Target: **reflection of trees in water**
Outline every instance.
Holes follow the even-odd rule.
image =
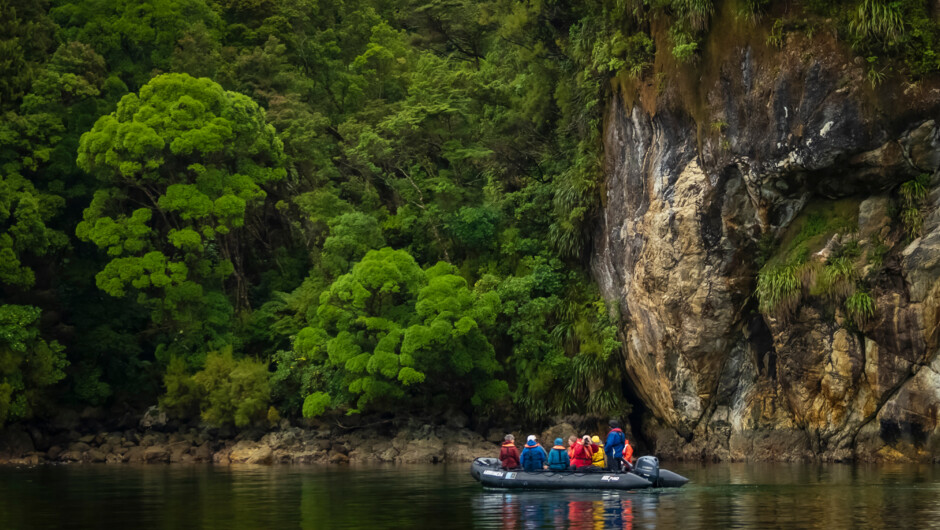
[[[632,529],[640,519],[651,521],[656,520],[656,512],[659,502],[659,495],[655,493],[597,492],[541,492],[533,491],[511,492],[499,492],[483,491],[474,500],[475,513],[480,517],[478,527],[510,529],[558,528],[567,529]]]

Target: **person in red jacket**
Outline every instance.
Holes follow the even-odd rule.
[[[626,471],[632,471],[633,467],[633,449],[628,440],[625,439],[625,443],[624,448],[622,454],[623,463]]]
[[[499,457],[503,469],[515,469],[520,467],[520,454],[518,449],[514,443],[514,436],[511,434],[507,434],[504,438],[504,442],[501,447]]]
[[[570,459],[574,457],[574,451],[579,441],[577,437],[571,434],[568,439],[568,443],[567,452]]]
[[[584,467],[590,467],[593,463],[593,452],[590,436],[584,436],[582,439],[577,441],[573,448],[571,461],[573,469],[578,469]]]

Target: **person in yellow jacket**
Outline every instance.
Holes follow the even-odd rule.
[[[592,438],[594,449],[592,466],[598,467],[602,469],[606,469],[606,464],[605,453],[603,449],[603,445],[600,440],[599,436],[595,435]]]

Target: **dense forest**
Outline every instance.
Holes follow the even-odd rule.
[[[711,0],[435,0],[0,0],[0,424],[48,414],[58,407],[126,406],[140,410],[156,403],[175,417],[237,426],[332,414],[457,410],[534,421],[565,413],[625,414],[630,409],[622,371],[617,308],[605,304],[588,270],[593,223],[603,197],[602,118],[615,79],[623,76],[667,84],[668,76],[651,71],[655,54],[671,54],[679,68],[695,64],[716,3]],[[787,2],[742,0],[726,3],[774,43],[786,32],[832,28],[865,62],[873,86],[890,76],[921,77],[940,71],[940,33],[927,0],[862,0]],[[654,32],[667,31],[671,49],[656,49]]]

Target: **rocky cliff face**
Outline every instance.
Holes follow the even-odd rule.
[[[606,299],[617,303],[623,319],[621,339],[629,381],[641,403],[643,432],[658,454],[679,458],[778,459],[937,460],[940,454],[940,86],[935,82],[885,84],[873,90],[860,64],[829,35],[807,38],[791,34],[779,50],[731,29],[707,45],[700,65],[680,68],[658,54],[653,73],[644,80],[618,82],[605,125],[606,200],[596,234],[592,268]],[[798,283],[772,309],[758,303],[757,276],[774,267],[799,262]],[[846,301],[857,292],[873,301],[873,313],[852,311]],[[925,190],[920,199],[904,202],[901,185],[916,180]]]

